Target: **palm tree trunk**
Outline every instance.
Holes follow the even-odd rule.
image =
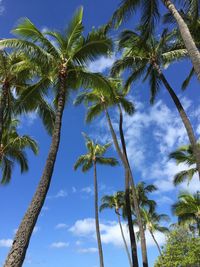
[[[200,54],[197,48],[189,30],[187,24],[186,24],[174,5],[171,1],[172,0],[163,0],[164,5],[165,5],[172,14],[177,22],[180,32],[186,48],[191,59],[196,73],[199,80],[200,80]]]
[[[121,221],[119,213],[116,213],[118,218],[118,221],[120,228],[121,233],[125,248],[128,258],[130,267],[134,266],[132,264],[132,263],[130,254],[126,240],[124,234],[123,229],[121,223]]]
[[[55,122],[52,138],[51,144],[45,167],[40,181],[34,196],[22,221],[18,229],[16,234],[10,251],[5,262],[4,267],[21,267],[23,263],[29,243],[30,239],[32,233],[43,205],[50,185],[51,179],[53,172],[60,141],[61,125],[62,121],[62,117],[65,103],[65,95],[64,80],[66,77],[65,75],[61,75],[61,84],[64,86],[61,86],[60,91],[58,97],[58,101],[56,113]]]
[[[153,66],[157,71],[162,81],[170,95],[178,111],[186,130],[191,146],[195,156],[199,179],[200,179],[200,150],[197,145],[197,143],[192,126],[188,117],[180,101],[176,95],[174,91],[166,79],[161,70],[159,66],[155,63],[154,62]]]
[[[152,231],[150,231],[150,233],[156,245],[161,256],[162,256],[162,252],[158,243]]]
[[[4,81],[4,83],[2,87],[2,93],[0,103],[0,146],[2,142],[3,129],[4,123],[4,113],[6,106],[6,101],[9,88],[9,83],[6,81]]]
[[[100,267],[104,267],[103,254],[101,239],[100,232],[99,222],[98,205],[98,191],[97,176],[96,163],[94,160],[94,183],[95,199],[95,215],[96,231],[98,247],[99,257],[100,263]]]
[[[135,236],[132,220],[131,209],[130,203],[129,188],[129,169],[127,165],[126,161],[123,154],[122,154],[117,138],[114,130],[112,124],[109,114],[105,106],[105,112],[108,123],[112,137],[116,150],[123,164],[125,171],[125,185],[126,199],[126,203],[128,222],[129,231],[131,247],[132,260],[132,264],[135,266],[139,266],[138,265],[137,246]]]
[[[144,267],[148,267],[148,260],[147,253],[146,242],[145,233],[141,216],[140,211],[139,205],[136,192],[135,185],[134,181],[133,176],[129,162],[127,154],[125,139],[123,129],[123,115],[120,104],[118,105],[120,116],[119,129],[121,142],[122,144],[123,153],[125,157],[127,165],[129,169],[130,181],[133,199],[133,203],[136,215],[141,241],[141,247],[142,253],[143,265]]]

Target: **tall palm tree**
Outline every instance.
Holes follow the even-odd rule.
[[[157,187],[155,185],[151,184],[146,185],[146,183],[144,182],[140,182],[136,185],[136,189],[137,197],[139,202],[139,206],[145,208],[143,207],[147,208],[152,209],[156,206],[156,202],[153,200],[149,199],[148,194],[156,191],[157,189]]]
[[[19,135],[17,132],[17,126],[19,125],[19,121],[15,119],[16,120],[11,120],[11,122],[5,122],[5,129],[3,130],[1,146],[0,147],[0,167],[2,171],[2,173],[1,184],[5,185],[5,184],[9,183],[12,176],[12,172],[15,162],[19,164],[22,173],[26,171],[28,171],[28,162],[25,150],[27,149],[27,148],[32,150],[34,154],[38,154],[38,147],[36,141],[29,136],[27,135]]]
[[[172,35],[164,31],[160,39],[158,40],[153,36],[146,41],[146,43],[141,44],[142,36],[132,31],[125,31],[121,34],[119,44],[119,48],[124,50],[124,53],[122,59],[116,61],[112,69],[112,75],[117,75],[121,72],[125,70],[130,70],[130,74],[126,82],[125,88],[129,88],[130,86],[135,80],[143,77],[143,81],[149,80],[150,87],[151,91],[151,103],[153,103],[162,83],[170,95],[178,111],[184,125],[190,142],[195,155],[198,172],[200,179],[200,150],[197,144],[195,134],[189,119],[179,99],[175,93],[173,89],[167,80],[163,73],[162,68],[165,64],[169,64],[171,61],[176,60],[184,56],[186,51],[185,49],[177,49],[176,45],[172,41]]]
[[[86,105],[90,104],[86,117],[86,122],[90,122],[97,116],[104,112],[106,117],[113,141],[114,144],[119,157],[124,167],[125,173],[125,187],[126,203],[127,215],[131,247],[132,259],[133,264],[137,267],[138,266],[137,247],[132,221],[131,206],[130,201],[129,188],[129,184],[132,184],[133,197],[134,205],[136,208],[136,215],[139,222],[138,224],[141,230],[142,249],[143,261],[145,267],[147,266],[147,257],[145,237],[142,225],[142,221],[139,212],[139,206],[136,194],[134,182],[133,177],[128,159],[126,152],[126,146],[123,134],[122,124],[123,120],[122,107],[125,112],[131,115],[134,113],[134,107],[130,100],[126,100],[126,94],[123,93],[121,89],[121,81],[117,79],[118,80],[109,79],[108,82],[110,85],[110,90],[104,90],[100,87],[95,87],[91,90],[84,92],[77,97],[75,104],[79,104],[83,101]],[[122,145],[122,148],[120,147],[117,136],[113,127],[111,119],[108,111],[108,107],[116,106],[120,113],[119,125],[120,137]]]
[[[84,134],[86,141],[86,147],[88,151],[87,154],[81,155],[76,162],[74,166],[75,171],[78,167],[80,167],[81,165],[83,173],[87,171],[93,167],[94,171],[94,179],[95,205],[95,213],[96,231],[98,246],[100,265],[100,267],[104,267],[103,253],[102,248],[101,240],[99,223],[98,206],[98,192],[97,171],[97,164],[107,165],[112,166],[116,166],[118,163],[116,159],[114,158],[108,157],[104,157],[104,154],[107,152],[108,148],[112,145],[109,143],[102,145],[96,143],[92,140],[86,135]]]
[[[194,175],[194,174],[198,172],[197,168],[193,166],[196,164],[195,158],[191,145],[180,146],[175,152],[170,153],[169,158],[171,159],[175,159],[177,165],[183,163],[187,165],[191,168],[179,172],[174,176],[174,180],[173,181],[175,186],[187,180],[188,180],[188,184],[192,179]],[[199,144],[198,145],[199,147]]]
[[[120,209],[124,207],[123,206],[125,202],[124,196],[124,192],[123,191],[119,191],[112,195],[105,195],[101,200],[102,203],[100,207],[100,211],[101,211],[107,208],[116,210],[115,211],[116,216],[117,214],[118,221],[120,228],[121,233],[124,244],[125,249],[128,257],[130,267],[134,266],[132,264],[130,253],[123,230],[122,223],[121,225],[121,220]]]
[[[155,0],[147,1],[149,0],[122,0],[118,9],[114,13],[110,23],[108,24],[118,27],[123,21],[128,19],[138,8],[141,8],[141,14],[140,25],[143,25],[142,40],[143,41],[149,38],[149,36],[154,32],[155,25],[158,20],[160,16],[159,7],[159,1]],[[162,0],[163,3],[170,12],[176,21],[182,38],[188,53],[193,63],[194,69],[197,75],[198,79],[200,79],[200,53],[192,37],[189,29],[187,25],[171,0]],[[190,0],[185,4],[185,1],[182,1],[183,7],[186,6],[187,9],[192,10],[197,13],[197,10],[199,10],[199,2]]]
[[[160,232],[165,234],[169,232],[168,228],[160,225],[161,221],[169,221],[169,219],[168,215],[164,214],[158,214],[155,210],[155,208],[151,209],[141,208],[141,212],[143,220],[143,222],[145,230],[148,230],[152,237],[157,247],[160,254],[161,256],[162,254],[161,249],[157,240],[156,241],[155,232]]]
[[[19,227],[13,242],[13,244],[3,267],[21,267],[23,263],[33,229],[45,200],[50,184],[53,172],[59,146],[63,111],[71,89],[76,89],[80,87],[85,87],[97,85],[104,87],[106,83],[100,75],[90,73],[85,70],[86,64],[89,60],[93,60],[100,55],[107,55],[112,48],[112,42],[104,36],[102,29],[94,30],[85,37],[83,35],[83,26],[82,22],[83,12],[83,8],[79,8],[66,28],[62,33],[58,31],[50,31],[43,33],[27,18],[20,22],[13,32],[22,38],[20,39],[10,39],[0,41],[1,45],[25,51],[29,56],[32,61],[41,66],[42,74],[39,82],[32,86],[31,90],[27,90],[23,95],[24,99],[29,100],[29,106],[33,103],[36,96],[46,94],[48,89],[52,89],[52,91],[55,95],[56,112],[51,144],[45,167],[41,179],[28,209]]]
[[[200,237],[200,193],[198,190],[197,193],[191,194],[187,192],[180,193],[178,198],[179,200],[172,206],[172,210],[175,215],[178,216],[179,223],[182,224],[189,223],[196,224],[196,228],[198,232],[198,233]]]

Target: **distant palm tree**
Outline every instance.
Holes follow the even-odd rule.
[[[120,209],[123,209],[123,207],[125,203],[125,195],[123,191],[119,191],[112,195],[105,195],[101,200],[102,203],[100,207],[100,211],[101,211],[107,208],[114,209],[118,219],[118,221],[120,228],[121,233],[125,248],[128,258],[130,266],[131,267],[133,266],[129,250],[125,237],[122,226],[121,221]]]
[[[191,223],[193,224],[194,223],[196,224],[196,228],[198,232],[198,233],[200,237],[200,193],[198,190],[197,193],[191,194],[187,192],[180,193],[179,197],[178,198],[179,200],[172,206],[172,210],[175,215],[178,216],[178,220],[180,224]]]
[[[146,183],[144,182],[140,182],[136,185],[136,189],[137,197],[139,202],[139,206],[144,208],[147,207],[150,209],[151,209],[155,208],[156,204],[157,203],[153,200],[149,199],[148,194],[153,192],[157,190],[157,187],[155,185],[151,184],[146,185]]]
[[[189,184],[193,177],[195,173],[199,172],[198,171],[196,167],[192,167],[190,166],[194,166],[196,163],[195,157],[192,149],[191,145],[185,145],[187,146],[182,146],[175,151],[171,153],[170,152],[169,158],[171,159],[175,159],[177,164],[179,164],[183,163],[187,165],[191,168],[178,172],[174,177],[174,179],[173,181],[175,186],[187,180],[188,180],[188,184]],[[199,147],[199,144],[198,145]]]
[[[159,251],[160,255],[162,255],[162,253],[158,242],[155,237],[155,232],[168,233],[168,228],[160,225],[160,222],[163,221],[169,221],[169,219],[168,215],[164,214],[160,214],[156,213],[155,208],[148,209],[144,208],[141,208],[141,212],[143,220],[144,228],[149,231]]]
[[[142,42],[149,38],[154,31],[157,22],[160,16],[159,7],[159,1],[155,0],[147,1],[149,0],[122,0],[118,9],[114,13],[110,23],[108,23],[117,27],[124,21],[126,21],[137,9],[141,8],[141,13],[140,26],[141,24],[143,29],[142,34]],[[174,5],[171,0],[162,0],[163,3],[171,13],[178,25],[179,30],[185,46],[193,64],[196,73],[199,80],[200,78],[200,53],[192,37],[189,29],[186,23]],[[187,11],[192,11],[193,18],[198,19],[199,4],[198,1],[189,0],[187,1],[183,1],[183,7],[186,6]]]
[[[155,98],[160,88],[162,83],[172,99],[178,111],[187,132],[188,137],[192,147],[195,155],[199,178],[200,178],[200,150],[197,144],[196,138],[190,121],[179,99],[170,85],[163,73],[162,68],[166,64],[168,64],[172,61],[183,57],[186,51],[185,49],[177,49],[175,45],[171,41],[172,36],[165,31],[163,33],[159,40],[153,36],[146,41],[146,43],[141,44],[142,40],[142,36],[132,31],[124,31],[121,35],[119,43],[119,48],[124,50],[123,57],[115,62],[112,71],[112,75],[119,75],[119,73],[125,70],[130,70],[130,74],[126,82],[125,87],[128,89],[132,83],[138,79],[143,77],[143,81],[146,81],[148,79],[150,85],[151,93],[151,103],[154,103]]]
[[[98,246],[100,265],[100,267],[104,267],[103,253],[102,248],[100,232],[99,224],[98,205],[98,192],[97,171],[97,164],[107,165],[112,166],[116,166],[118,163],[116,159],[114,158],[109,157],[104,157],[104,155],[107,151],[107,150],[111,145],[112,144],[108,143],[104,145],[97,144],[86,135],[84,133],[84,136],[86,140],[86,147],[88,151],[88,153],[80,156],[76,162],[74,166],[75,171],[78,167],[82,166],[82,171],[85,172],[89,170],[89,169],[93,167],[94,169],[94,182],[95,202],[95,213],[96,231]]]
[[[26,171],[28,171],[28,162],[27,157],[25,151],[27,148],[30,149],[36,154],[38,153],[38,147],[36,141],[29,136],[27,135],[20,135],[17,133],[17,129],[19,122],[18,120],[12,120],[12,121],[8,123],[4,122],[5,128],[3,131],[1,144],[0,149],[0,167],[2,171],[2,173],[1,184],[5,184],[9,183],[12,176],[12,171],[15,163],[18,163],[20,167],[22,173]]]
[[[83,25],[82,21],[83,15],[83,8],[79,8],[66,28],[62,33],[58,31],[52,31],[42,32],[27,18],[20,22],[13,32],[22,38],[20,39],[9,39],[0,41],[0,45],[21,50],[27,53],[31,60],[40,67],[41,71],[39,81],[35,84],[23,94],[23,98],[28,100],[29,105],[32,105],[38,97],[48,93],[49,88],[55,96],[55,100],[56,112],[51,144],[45,167],[37,189],[30,205],[18,229],[4,267],[21,267],[23,263],[30,239],[33,230],[45,200],[50,184],[59,147],[63,113],[65,104],[72,89],[77,89],[81,87],[85,88],[99,85],[101,87],[107,86],[101,75],[89,73],[86,69],[86,65],[88,61],[92,60],[101,55],[107,55],[112,48],[112,42],[104,34],[102,29],[91,31],[86,38],[83,35]]]
[[[138,266],[137,247],[133,226],[132,221],[131,206],[130,202],[129,187],[129,183],[133,184],[131,188],[133,192],[132,197],[133,195],[134,206],[136,207],[136,211],[137,219],[140,221],[139,226],[141,230],[142,239],[142,249],[145,259],[147,258],[144,232],[142,232],[142,223],[139,212],[139,208],[135,190],[135,187],[133,177],[126,152],[126,146],[122,127],[123,121],[123,117],[122,108],[127,114],[132,115],[134,112],[134,106],[131,101],[126,98],[126,94],[122,90],[121,84],[122,84],[121,80],[117,79],[107,79],[108,83],[111,87],[106,90],[100,87],[93,87],[93,89],[80,94],[75,101],[75,104],[79,104],[83,102],[88,106],[89,106],[86,117],[86,122],[91,122],[92,120],[103,112],[104,112],[106,117],[113,141],[117,152],[124,167],[125,173],[125,188],[127,217],[128,221],[130,239],[132,256],[132,260],[133,264],[137,267]],[[120,137],[122,148],[120,147],[117,136],[113,127],[111,119],[109,114],[108,107],[116,106],[119,111],[119,125]],[[145,263],[147,260],[144,260]]]

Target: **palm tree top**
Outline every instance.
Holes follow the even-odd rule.
[[[97,163],[106,165],[115,166],[119,163],[118,162],[115,158],[109,157],[104,157],[104,155],[107,151],[108,149],[111,145],[111,143],[106,143],[105,145],[101,145],[93,141],[89,136],[84,133],[82,133],[85,139],[85,143],[87,151],[89,151],[85,154],[80,156],[76,162],[74,166],[75,171],[78,167],[82,166],[82,171],[85,172],[89,170],[93,165],[94,163],[96,164]]]

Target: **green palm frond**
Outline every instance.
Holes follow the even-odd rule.
[[[194,68],[192,68],[190,72],[186,78],[183,82],[182,85],[182,89],[185,90],[188,86],[193,76],[195,75]]]
[[[135,113],[135,108],[134,104],[130,101],[124,98],[121,98],[120,101],[120,103],[122,107],[127,114],[131,116],[132,115]]]
[[[182,183],[187,180],[188,180],[188,184],[189,184],[193,177],[196,172],[197,174],[197,168],[189,168],[191,169],[181,171],[177,173],[174,177],[173,182],[175,186],[176,186]]]
[[[2,174],[1,184],[4,185],[9,183],[11,178],[12,171],[14,163],[9,159],[7,157],[3,157],[0,164],[1,164]]]
[[[108,158],[98,157],[96,161],[97,161],[97,163],[104,165],[115,166],[119,164],[119,162],[114,158]]]
[[[99,104],[95,104],[89,107],[86,115],[86,122],[88,123],[92,121],[92,120],[98,116],[103,112],[104,108],[101,103],[97,103]]]

